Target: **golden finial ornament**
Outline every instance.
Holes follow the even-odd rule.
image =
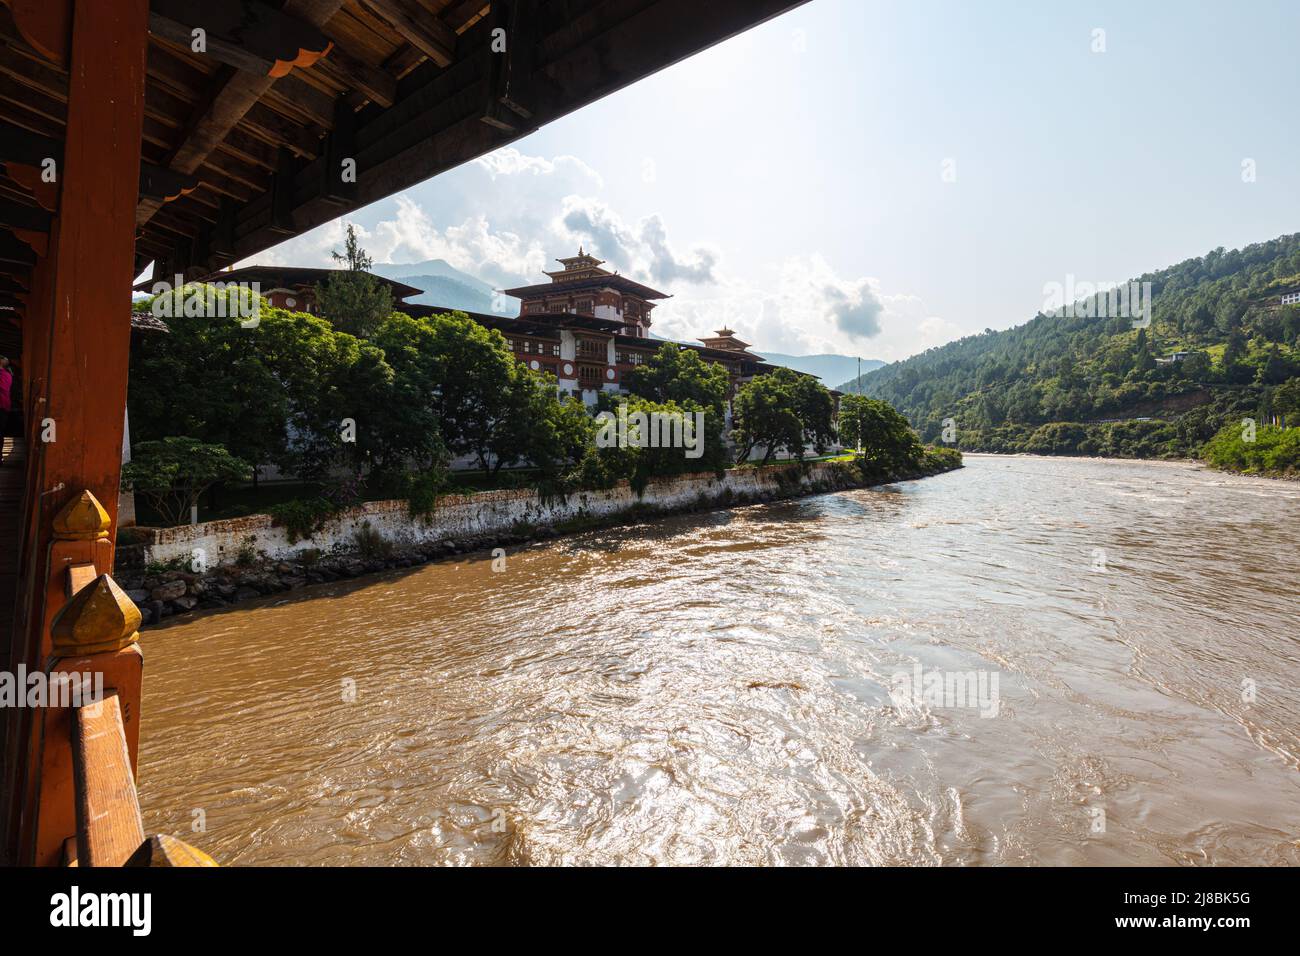
[[[129,646],[138,640],[138,629],[142,622],[142,616],[136,605],[106,572],[81,589],[57,614],[52,624],[53,653],[57,657],[78,656],[113,651]]]
[[[53,523],[54,535],[57,540],[89,540],[106,539],[111,522],[108,514],[96,497],[88,490],[84,490],[79,496],[69,501],[56,515]]]

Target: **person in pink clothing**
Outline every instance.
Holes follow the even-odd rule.
[[[11,393],[13,377],[9,359],[0,355],[0,455],[3,455],[3,439],[7,431],[7,426],[11,408]]]

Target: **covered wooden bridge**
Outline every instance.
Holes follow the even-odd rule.
[[[51,700],[38,707],[5,701],[0,786],[0,862],[45,865],[191,864],[205,859],[170,837],[145,840],[133,783],[141,713],[142,656],[136,643],[140,614],[111,579],[127,379],[131,280],[153,262],[155,276],[197,278],[527,134],[541,125],[795,5],[799,0],[82,0],[0,0],[0,353],[14,362],[13,405],[0,481],[0,671],[15,677],[67,672],[103,675],[105,697],[99,705]]]

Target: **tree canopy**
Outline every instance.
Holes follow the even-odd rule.
[[[738,460],[745,461],[756,447],[764,446],[764,465],[781,449],[794,458],[802,460],[807,445],[812,444],[819,455],[835,437],[833,419],[834,405],[829,392],[817,379],[786,368],[779,368],[771,373],[756,377],[739,389],[733,401],[733,438],[736,443]]]
[[[690,402],[711,408],[721,414],[730,388],[730,380],[726,369],[717,363],[702,359],[698,352],[680,347],[674,343],[664,343],[648,361],[627,373],[624,383],[629,391],[653,402]]]
[[[344,267],[334,271],[324,282],[316,284],[315,293],[318,311],[338,329],[362,337],[369,337],[394,307],[390,289],[369,272],[373,265],[372,258],[361,248],[353,224],[347,226],[344,252],[332,251],[331,256]]]

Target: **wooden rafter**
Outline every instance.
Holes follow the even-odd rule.
[[[169,162],[170,169],[184,173],[194,173],[276,82],[276,77],[236,71],[233,75],[225,76],[219,88],[200,116],[191,124],[185,139],[175,150]],[[288,0],[282,11],[319,28],[335,14],[342,4],[342,0]],[[148,223],[161,205],[157,200],[146,199],[138,205],[136,217],[137,225],[142,226]]]
[[[363,4],[389,23],[405,38],[440,67],[448,67],[455,58],[456,44],[456,33],[439,19],[430,15],[416,0],[362,0]]]

